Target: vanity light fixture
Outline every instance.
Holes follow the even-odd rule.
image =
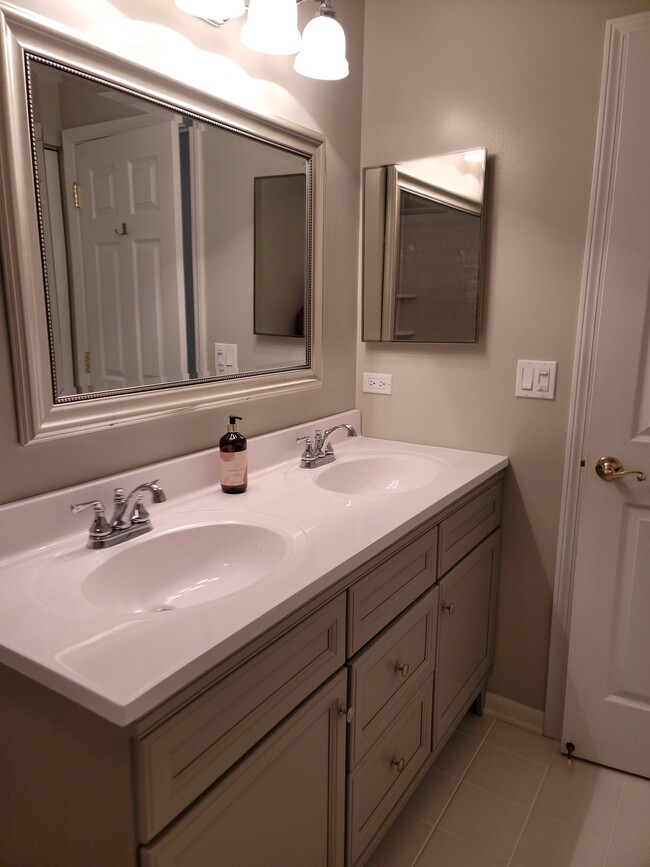
[[[242,27],[240,37],[243,44],[253,50],[272,55],[285,55],[296,54],[294,69],[301,75],[322,80],[337,80],[347,76],[350,70],[345,56],[346,42],[343,29],[337,20],[331,0],[316,0],[319,4],[318,15],[307,24],[301,38],[297,22],[297,6],[306,0],[247,0],[189,0],[175,0],[177,7],[188,14],[201,18],[214,26],[221,27],[230,20],[247,13],[247,18]]]

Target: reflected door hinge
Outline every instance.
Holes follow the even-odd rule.
[[[91,361],[91,354],[88,350],[84,354],[84,367],[85,373],[90,374],[92,370]]]
[[[73,191],[73,195],[74,207],[78,209],[82,208],[81,207],[80,194],[80,185],[78,181],[74,181],[72,185]]]

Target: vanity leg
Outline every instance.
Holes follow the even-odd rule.
[[[484,712],[485,706],[487,689],[484,685],[479,693],[476,697],[472,706],[472,711],[478,716],[482,716]]]

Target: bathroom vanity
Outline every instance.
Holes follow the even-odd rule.
[[[44,658],[2,645],[0,687],[5,698],[0,723],[3,787],[14,795],[2,808],[1,864],[166,867],[197,864],[244,865],[362,865],[469,707],[481,711],[493,657],[504,458],[360,438],[334,444],[338,461],[323,470],[302,470],[295,459],[251,473],[250,499],[225,497],[210,489],[164,504],[168,512],[151,510],[154,528],[191,507],[193,515],[237,508],[241,517],[264,512],[300,523],[307,541],[293,550],[293,562],[249,591],[173,611],[122,614],[122,627],[101,621],[105,634],[75,642],[85,668],[61,665],[72,658],[61,648],[45,672]],[[67,622],[68,632],[80,638],[84,606],[91,609],[81,585],[38,599],[40,583],[35,578],[28,593],[32,604]],[[131,689],[130,700],[107,701],[114,672],[100,686],[100,672],[120,662],[121,631],[144,624],[139,649],[122,672]],[[164,625],[164,640],[173,643],[176,628],[180,660],[192,632],[196,657],[173,672],[161,650],[156,686],[150,673],[156,668],[156,632]],[[249,608],[249,624],[239,629],[232,598],[239,596],[238,606]],[[217,621],[224,637],[215,644],[208,625]],[[283,587],[284,573],[293,574],[294,593]],[[38,556],[63,556],[54,543]],[[286,432],[286,447],[306,426]],[[430,461],[438,468],[430,480],[423,470]],[[393,489],[385,486],[382,473],[393,476]],[[78,533],[64,544],[84,545]]]

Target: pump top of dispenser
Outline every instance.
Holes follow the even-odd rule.
[[[242,420],[242,417],[231,415],[229,418],[229,422],[227,426],[227,432],[237,432],[237,426],[236,422],[239,420]]]

